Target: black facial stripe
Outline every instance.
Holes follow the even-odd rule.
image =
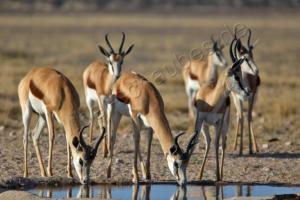
[[[248,58],[246,58],[245,61],[251,69],[253,72],[253,69],[249,62]]]
[[[244,88],[239,77],[235,74],[234,73],[234,77],[236,81],[237,81],[240,88],[244,91],[246,90]]]
[[[79,162],[79,163],[82,167],[83,165],[83,161],[80,157]]]

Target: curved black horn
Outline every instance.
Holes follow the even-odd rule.
[[[248,30],[248,38],[247,43],[249,50],[251,48],[251,44],[250,44],[252,33],[250,27]]]
[[[241,40],[239,39],[237,39],[233,50],[235,50],[233,52],[236,59],[237,60],[238,59],[237,54],[237,45],[240,44],[242,46]]]
[[[181,135],[185,134],[185,132],[183,132],[179,133],[178,135],[176,135],[175,139],[175,143],[178,147],[179,145],[178,140],[180,136],[183,136]]]
[[[105,135],[106,131],[105,127],[102,128],[102,132],[101,136],[98,137],[92,151],[93,151],[94,154],[96,154],[99,146],[101,142]]]
[[[89,125],[85,125],[87,126],[82,127],[80,131],[80,135],[78,136],[80,136],[80,140],[79,141],[82,146],[85,147],[87,146],[84,140],[83,135],[84,130],[88,127],[89,127]]]
[[[230,55],[232,62],[235,62],[237,58],[236,59],[235,54],[234,51],[236,50],[235,48],[233,52],[233,45],[235,41],[238,41],[235,39],[233,39],[230,45],[229,51],[230,53]],[[236,49],[236,46],[235,47]]]
[[[123,50],[123,46],[125,41],[125,34],[126,33],[122,32],[122,38],[121,43],[119,49],[119,54],[121,54]]]
[[[114,50],[111,45],[108,38],[108,32],[105,36],[105,39],[107,44],[111,51],[111,53],[114,53],[115,54]]]
[[[190,139],[187,145],[186,150],[186,152],[189,156],[190,155],[192,151],[191,151],[193,148],[198,142],[197,137],[198,139],[198,134],[199,133],[195,132]]]

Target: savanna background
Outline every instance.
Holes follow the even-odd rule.
[[[4,181],[23,174],[23,146],[22,142],[23,128],[17,93],[17,86],[22,77],[33,67],[44,66],[52,67],[62,72],[73,82],[81,97],[81,110],[82,124],[88,123],[88,111],[85,104],[82,80],[82,73],[89,63],[99,58],[104,59],[98,49],[97,44],[105,45],[104,35],[109,32],[113,46],[118,47],[122,31],[126,33],[125,48],[134,43],[134,49],[124,60],[123,71],[136,71],[155,83],[165,101],[166,113],[174,134],[180,131],[192,132],[194,122],[188,118],[187,101],[181,71],[181,66],[177,61],[176,56],[189,56],[190,50],[201,47],[203,41],[209,41],[211,34],[218,35],[228,27],[232,29],[237,23],[252,29],[253,40],[260,39],[254,51],[254,57],[260,71],[261,81],[254,116],[254,129],[261,152],[256,156],[236,157],[237,152],[232,151],[231,146],[235,128],[235,107],[231,108],[232,118],[227,143],[229,153],[225,165],[225,181],[250,181],[266,182],[270,181],[294,183],[300,184],[299,162],[300,142],[300,122],[299,117],[300,95],[300,26],[299,1],[275,1],[270,0],[260,1],[249,0],[221,1],[168,1],[164,3],[157,1],[140,1],[136,0],[125,3],[121,1],[69,1],[65,0],[45,1],[32,0],[22,1],[13,1],[5,0],[0,2],[0,106],[0,123],[1,127],[0,148],[1,173],[0,180]],[[116,158],[113,172],[115,181],[128,180],[132,177],[130,172],[133,148],[131,140],[131,127],[128,120],[121,121],[116,147]],[[66,176],[66,149],[65,138],[60,128],[55,140],[54,155],[57,159],[54,168],[55,175]],[[154,180],[173,180],[165,163],[161,165],[160,161],[163,156],[158,140],[154,140],[152,153],[153,159],[152,169]],[[195,179],[203,156],[204,145],[201,141],[200,146],[191,162],[190,178]],[[105,164],[102,155],[98,157],[95,165],[100,166],[92,173],[98,180],[105,180]],[[32,143],[30,143],[30,175],[39,176],[37,161]],[[214,157],[211,153],[205,178],[214,180]],[[46,128],[40,142],[45,163],[48,145]],[[229,63],[228,45],[223,50]],[[245,137],[244,152],[247,153],[247,137]],[[157,73],[160,73],[160,81],[157,81]],[[249,133],[245,130],[245,136]]]

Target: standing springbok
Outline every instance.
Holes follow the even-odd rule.
[[[164,112],[164,105],[163,100],[160,94],[153,84],[144,77],[133,72],[126,72],[128,73],[123,73],[114,85],[112,93],[112,102],[108,104],[109,115],[108,116],[109,124],[111,124],[111,129],[109,126],[107,130],[112,130],[112,141],[111,146],[110,161],[108,169],[110,173],[116,132],[121,116],[122,115],[130,116],[134,129],[133,137],[134,143],[134,158],[132,174],[133,172],[133,182],[137,183],[139,180],[137,168],[137,158],[140,157],[140,162],[143,162],[141,158],[139,149],[140,133],[141,124],[152,129],[157,136],[161,145],[170,170],[172,175],[176,177],[178,184],[182,185],[186,184],[186,169],[196,141],[194,135],[190,140],[185,151],[179,146],[178,141],[180,134],[173,138],[169,124]],[[147,168],[148,174],[150,169],[150,150],[151,142],[147,144],[148,149]]]
[[[104,136],[105,130],[103,129],[102,135],[98,137],[94,146],[93,147],[86,144],[82,136],[84,128],[79,131],[80,126],[79,119],[79,112],[80,100],[77,92],[70,80],[61,73],[51,68],[42,67],[33,69],[19,82],[18,93],[22,112],[22,116],[24,127],[24,135],[23,139],[24,147],[24,177],[28,177],[28,171],[27,156],[29,128],[32,115],[33,112],[38,115],[38,120],[32,135],[33,142],[40,167],[41,176],[47,177],[41,156],[38,142],[41,133],[47,122],[49,137],[49,152],[47,172],[48,176],[52,176],[52,151],[55,134],[54,127],[54,118],[61,124],[62,124],[66,133],[68,161],[67,169],[68,177],[73,177],[71,165],[71,155],[72,153],[73,163],[78,176],[82,184],[87,184],[89,180],[90,167],[97,153],[97,150],[100,143]]]
[[[132,45],[126,50],[128,51],[123,51],[123,47],[125,40],[125,35],[122,31],[122,39],[119,48],[118,52],[115,52],[110,43],[108,38],[108,34],[105,35],[105,39],[107,44],[109,48],[109,51],[99,45],[99,49],[102,54],[106,57],[107,63],[100,60],[94,62],[89,65],[85,70],[83,74],[83,82],[84,88],[87,107],[88,107],[90,116],[89,143],[92,141],[93,124],[94,120],[93,111],[93,103],[97,101],[100,112],[102,120],[102,126],[106,128],[106,110],[107,100],[111,94],[111,90],[114,83],[120,75],[124,58],[132,49],[134,45]],[[107,154],[107,147],[106,143],[110,144],[109,139],[106,142],[106,139],[103,146],[104,158]],[[111,138],[109,134],[107,138],[109,138]]]
[[[240,69],[240,65],[244,62],[244,57],[243,59],[235,60],[234,64],[230,67],[225,68],[220,74],[216,83],[203,85],[196,95],[194,100],[194,104],[196,108],[197,112],[195,127],[195,132],[198,134],[201,130],[204,135],[206,143],[206,147],[204,159],[201,167],[200,172],[199,178],[201,179],[203,174],[205,164],[210,147],[211,137],[210,138],[209,125],[213,126],[215,129],[215,140],[214,144],[215,148],[216,164],[216,177],[218,181],[222,180],[223,172],[224,157],[226,145],[226,134],[228,130],[229,123],[230,117],[230,100],[229,96],[231,92],[235,92],[239,98],[244,99],[248,98],[249,94],[249,91],[245,90],[241,77]],[[219,164],[219,142],[222,135],[221,167]],[[230,51],[232,50],[233,40],[230,46]]]
[[[218,71],[217,67],[225,67],[227,64],[222,50],[224,46],[219,44],[220,42],[215,40],[211,35],[211,40],[213,45],[211,50],[208,54],[206,59],[197,60],[195,59],[188,61],[185,65],[183,69],[183,77],[185,85],[186,92],[188,99],[188,104],[189,114],[190,118],[194,119],[195,111],[193,104],[193,100],[195,95],[200,87],[204,84],[211,83],[215,83],[218,78]]]
[[[253,142],[254,146],[254,151],[257,152],[259,151],[253,130],[252,122],[252,114],[255,101],[259,85],[260,85],[260,79],[258,67],[254,61],[253,55],[253,51],[255,44],[251,44],[251,31],[252,30],[248,29],[248,33],[247,48],[243,46],[241,40],[235,36],[235,40],[236,44],[235,44],[237,52],[234,51],[236,57],[241,58],[245,58],[245,62],[241,66],[242,76],[247,86],[252,92],[248,100],[247,116],[249,139],[249,154],[253,154],[252,145]],[[235,93],[232,94],[237,112],[237,125],[235,137],[234,142],[233,149],[236,150],[237,146],[237,137],[240,132],[240,144],[239,155],[242,155],[243,151],[243,125],[244,121],[243,114],[243,100],[237,97]],[[234,59],[231,53],[231,59]]]

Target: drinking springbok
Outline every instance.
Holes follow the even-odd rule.
[[[178,184],[182,185],[186,184],[186,169],[196,141],[194,134],[191,138],[185,150],[180,147],[178,143],[178,139],[182,134],[177,135],[174,139],[172,135],[170,127],[164,111],[164,102],[159,92],[152,83],[142,76],[133,72],[129,72],[127,73],[123,73],[114,85],[112,93],[112,102],[108,104],[108,118],[110,121],[112,127],[107,129],[112,131],[112,138],[110,159],[108,169],[108,173],[110,173],[112,162],[113,151],[116,135],[116,131],[122,115],[128,116],[131,118],[133,126],[134,154],[133,171],[132,169],[134,183],[138,182],[139,178],[137,168],[137,158],[140,157],[140,161],[143,167],[143,162],[141,158],[141,154],[139,150],[141,124],[150,129],[151,128],[157,136],[162,148],[170,170],[172,175],[176,177]],[[147,146],[147,172],[150,173],[150,150],[152,135],[150,135]],[[143,176],[146,176],[143,171],[142,169]]]
[[[68,163],[67,168],[68,177],[73,177],[71,165],[71,155],[72,153],[73,163],[78,176],[82,184],[87,184],[89,181],[90,168],[94,159],[96,156],[98,147],[105,134],[105,129],[102,130],[102,134],[96,139],[96,143],[93,147],[86,144],[82,135],[85,127],[80,130],[79,113],[80,101],[79,96],[75,88],[68,78],[61,73],[53,69],[45,67],[31,69],[26,76],[19,82],[18,93],[22,112],[22,116],[24,127],[24,134],[23,138],[24,150],[24,177],[28,177],[28,165],[27,161],[28,143],[28,137],[30,130],[30,122],[32,117],[32,113],[36,113],[38,116],[38,120],[32,135],[33,142],[38,160],[41,176],[47,177],[41,155],[38,142],[42,131],[47,122],[49,137],[49,145],[48,166],[47,170],[48,176],[52,176],[52,153],[55,134],[54,127],[54,118],[63,126],[66,134]]]

